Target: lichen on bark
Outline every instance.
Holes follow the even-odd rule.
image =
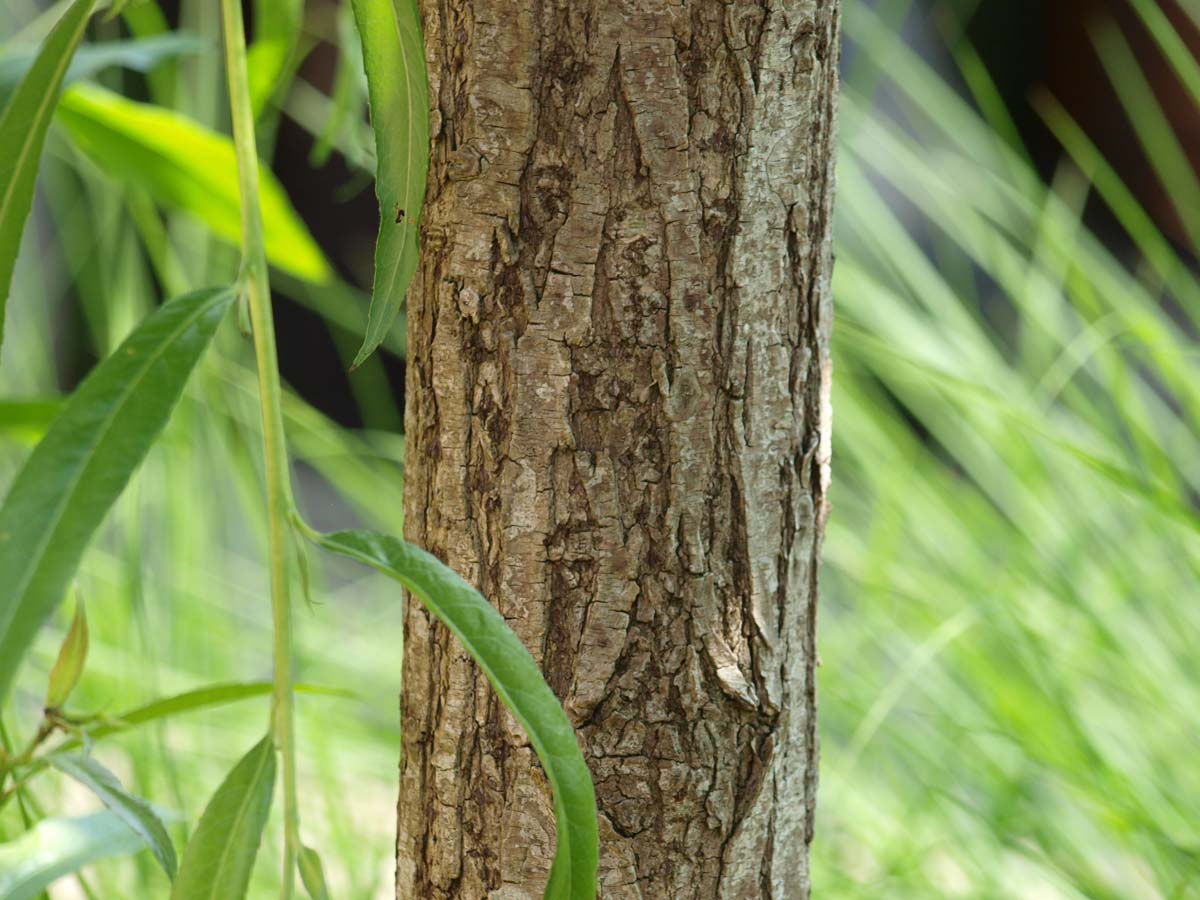
[[[814,664],[818,558],[828,482],[831,223],[838,36],[837,0],[421,0],[431,80],[433,150],[419,274],[409,302],[406,533],[477,584],[531,649],[577,727],[593,773],[601,812],[601,896],[607,899],[806,898],[816,776]],[[407,606],[397,872],[399,898],[540,898],[553,852],[554,830],[546,783],[524,738],[463,652],[417,605]]]

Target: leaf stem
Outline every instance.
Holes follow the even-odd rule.
[[[292,672],[292,629],[289,587],[290,523],[293,505],[281,404],[282,389],[280,382],[259,196],[259,175],[254,122],[247,75],[245,33],[240,0],[221,0],[227,75],[242,208],[242,287],[246,292],[257,365],[264,447],[271,597],[274,629],[273,730],[282,761],[285,846],[283,864],[281,898],[288,900],[293,896],[299,839],[299,816],[297,799]]]

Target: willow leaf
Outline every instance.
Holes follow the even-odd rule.
[[[185,850],[171,894],[171,900],[241,900],[245,895],[271,804],[276,767],[275,748],[269,734],[247,753],[234,767],[209,802]]]
[[[73,55],[81,40],[95,0],[76,0],[49,34],[32,65],[10,98],[0,119],[0,343],[3,339],[4,314],[24,225],[30,213],[37,170],[48,127]]]
[[[500,615],[473,587],[432,555],[408,543],[389,536],[360,531],[348,531],[315,536],[320,547],[366,564],[393,578],[418,597],[465,647],[527,734],[553,789],[557,829],[557,847],[545,900],[595,900],[598,851],[597,810],[592,781],[569,720],[529,652]]]
[[[54,881],[78,871],[89,864],[107,857],[132,854],[142,849],[143,843],[123,821],[111,812],[104,811],[80,818],[58,818],[44,819],[12,842],[0,844],[0,897],[4,900],[34,900]]]
[[[87,726],[86,732],[88,741],[95,741],[115,733],[120,733],[145,723],[270,695],[273,689],[271,681],[215,684],[157,700],[117,715],[104,717],[99,723]],[[356,700],[358,695],[346,690],[301,683],[293,685],[296,693]],[[78,737],[70,737],[55,749],[60,752],[77,748],[84,742]]]
[[[353,8],[361,40],[377,159],[376,190],[380,206],[380,229],[376,248],[374,283],[365,339],[353,365],[358,366],[385,340],[415,273],[418,259],[419,224],[429,160],[428,86],[419,16],[414,0],[353,0]]]
[[[236,246],[240,241],[241,223],[235,154],[230,138],[209,130],[185,116],[161,107],[136,102],[92,84],[76,84],[64,93],[58,114],[75,144],[103,170],[117,179],[138,186],[163,205],[188,212],[206,224],[217,236]],[[330,281],[333,271],[276,178],[266,167],[260,167],[260,197],[268,261],[282,270],[310,282],[323,283]]]
[[[175,850],[165,825],[146,801],[128,793],[114,774],[94,759],[88,756],[51,754],[48,758],[51,765],[90,790],[119,818],[134,831],[149,849],[169,877],[174,878],[177,865]]]
[[[0,699],[6,697],[15,671],[35,634],[60,601],[93,534],[166,423],[191,372],[216,331],[232,295],[227,289],[203,291],[170,301],[151,315],[79,386],[16,477],[0,511],[0,675]]]

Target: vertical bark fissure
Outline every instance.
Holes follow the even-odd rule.
[[[421,265],[409,310],[406,532],[480,586],[535,654],[580,732],[596,782],[601,813],[603,898],[793,898],[806,896],[816,772],[814,660],[816,579],[828,470],[829,242],[838,21],[836,0],[428,0],[422,4],[431,75],[433,149]],[[460,649],[416,606],[406,613],[404,724],[397,857],[398,897],[509,900],[540,897],[553,853],[554,829],[545,782],[529,746]]]

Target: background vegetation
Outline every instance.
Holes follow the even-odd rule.
[[[1200,898],[1200,682],[1198,576],[1200,569],[1200,358],[1195,347],[1200,288],[1191,260],[1200,231],[1200,182],[1125,33],[1099,19],[1092,35],[1147,169],[1175,205],[1170,225],[1149,214],[1081,128],[1046,94],[1034,106],[1059,144],[1060,163],[1047,172],[1034,164],[986,67],[954,27],[945,28],[937,68],[913,38],[909,5],[845,0],[846,58],[838,219],[835,484],[826,550],[821,682],[823,769],[814,863],[817,896],[835,898]],[[38,202],[14,283],[0,373],[0,482],[6,485],[67,389],[167,294],[233,279],[237,205],[223,202],[215,149],[189,122],[226,130],[215,3],[183,0],[174,37],[152,3],[128,6],[124,19],[98,24],[76,74],[128,98],[154,99],[186,115],[157,150],[162,165],[131,165],[121,136],[96,126],[95,103],[118,102],[88,86],[68,94],[46,152]],[[184,402],[87,557],[78,584],[90,612],[91,657],[73,706],[115,714],[158,697],[216,681],[268,682],[270,638],[251,350],[231,322],[191,383]],[[338,898],[389,897],[395,796],[401,629],[398,593],[389,581],[313,557],[312,605],[297,614],[298,679],[329,689],[299,696],[301,803]],[[345,383],[355,408],[334,409],[297,368],[286,410],[302,508],[317,527],[354,521],[394,534],[402,530],[402,397],[393,387],[404,344],[393,336],[389,361],[370,360]],[[310,4],[299,54],[284,57],[279,115],[268,114],[260,136],[266,143],[298,124],[312,133],[314,175],[291,180],[292,205],[305,208],[304,187],[361,195],[373,150],[363,117],[365,90],[346,9]],[[174,812],[177,844],[226,770],[261,734],[266,695],[130,731],[96,750],[133,791]],[[370,238],[356,263],[346,246],[314,240],[281,193],[274,232],[292,235],[273,250],[284,360],[311,345],[347,364],[362,334],[370,276]],[[60,883],[52,897],[161,896],[167,882],[148,854],[91,866],[80,883]],[[39,714],[47,673],[69,621],[66,608],[21,674],[6,732],[18,744]],[[0,87],[54,19],[32,0],[8,0],[0,13]],[[1200,65],[1152,0],[1128,0],[1193,101],[1200,107]],[[48,777],[27,805],[0,812],[0,839],[12,838],[39,809],[86,811],[95,801]],[[251,896],[275,891],[277,839],[267,838]],[[331,46],[343,50],[328,85],[296,64],[308,49],[329,59]]]

